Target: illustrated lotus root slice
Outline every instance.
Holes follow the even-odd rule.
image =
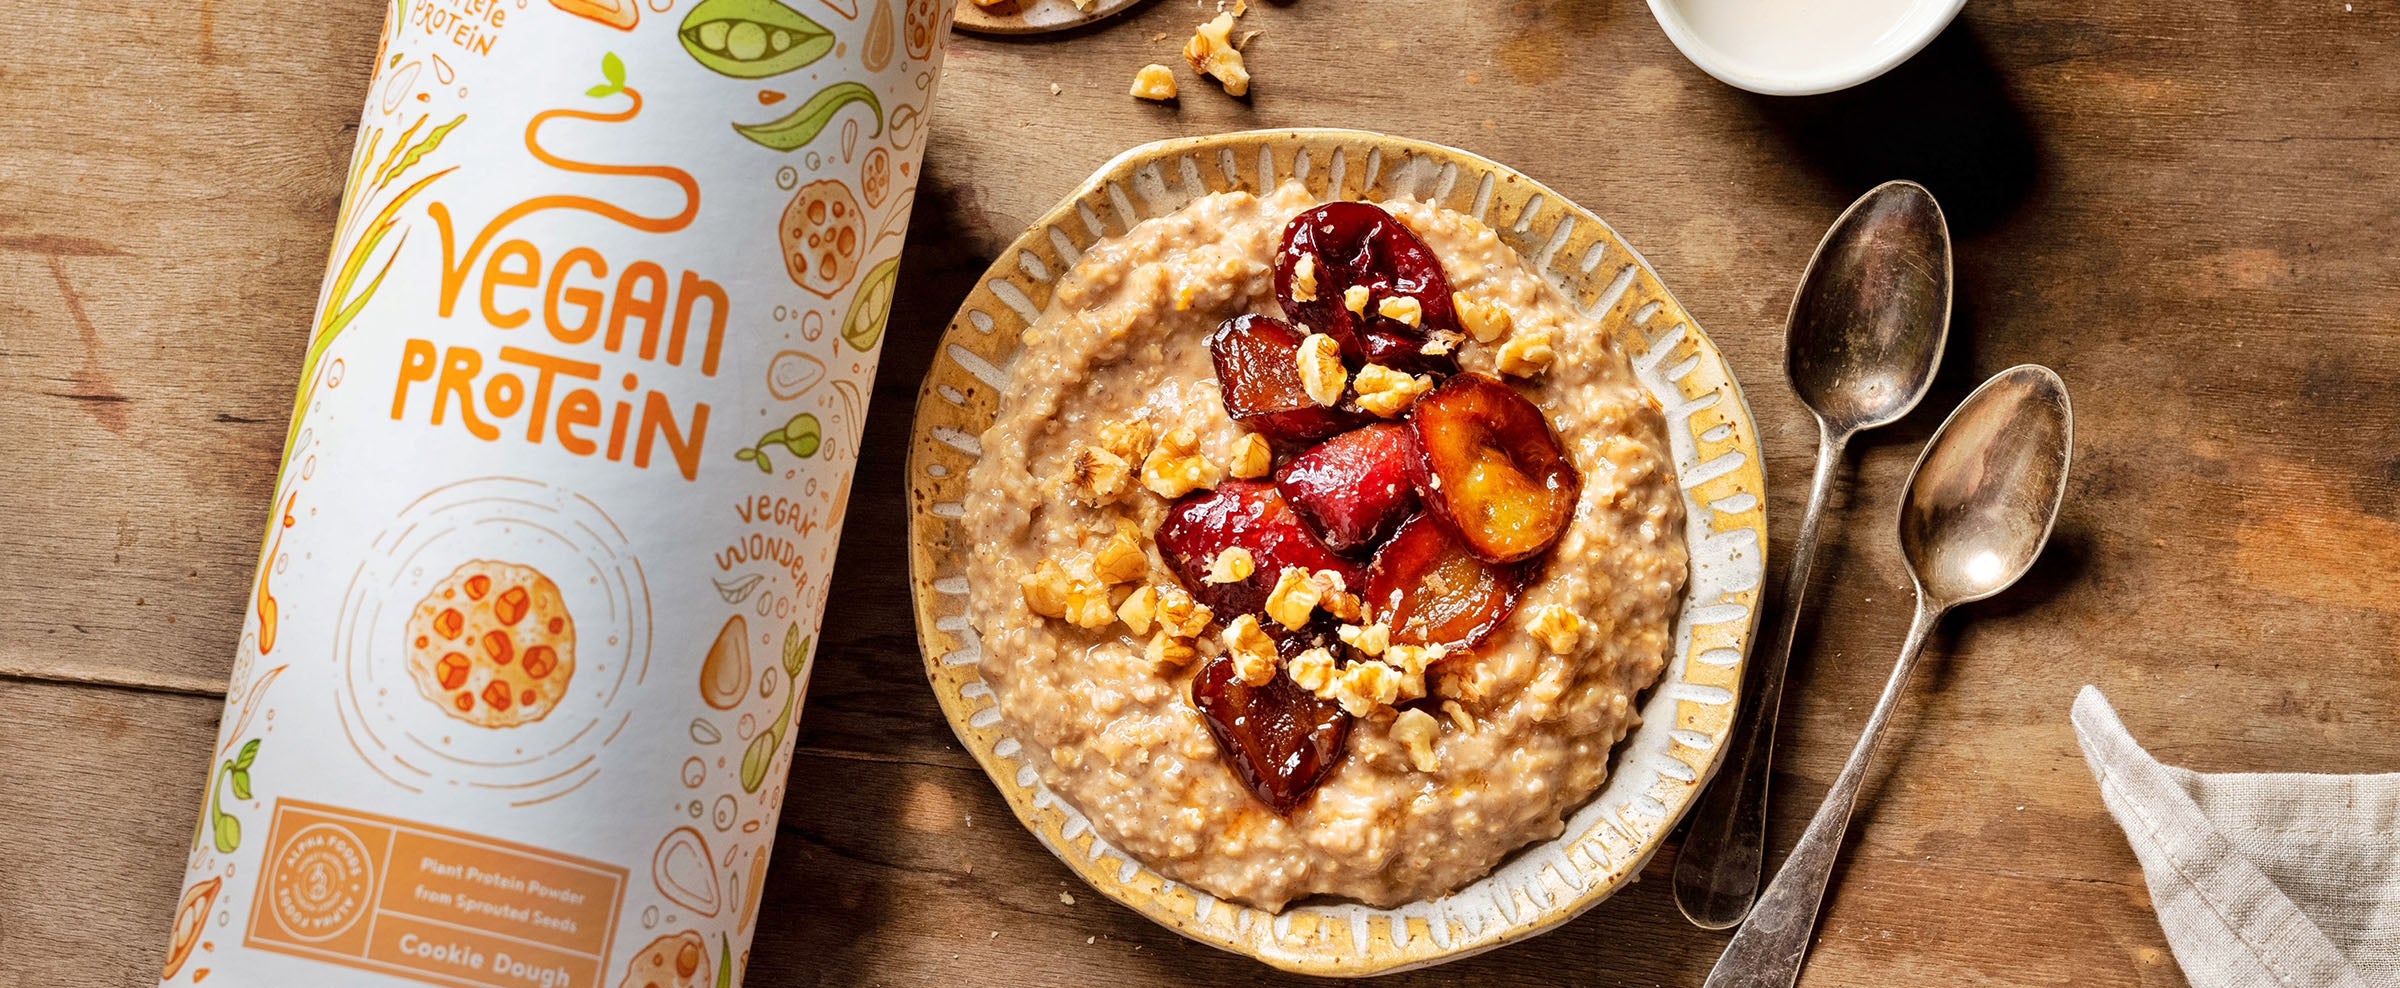
[[[171,980],[179,973],[202,938],[209,912],[222,886],[222,878],[212,878],[193,885],[184,892],[175,915],[169,951],[160,976],[161,981]]]
[[[865,245],[864,214],[850,189],[837,180],[819,180],[800,187],[784,212],[780,226],[782,248],[789,276],[802,288],[829,299],[854,279],[863,259]]]
[[[697,932],[686,931],[657,938],[646,946],[629,961],[625,977],[618,988],[705,988],[711,984],[705,939]]]
[[[631,31],[638,22],[639,10],[635,0],[551,0],[553,6],[565,12],[622,30]]]
[[[925,58],[931,56],[942,21],[950,5],[942,0],[907,0],[904,39],[906,49],[913,58]]]
[[[513,727],[540,720],[555,708],[565,693],[574,672],[575,627],[555,583],[531,567],[500,561],[470,560],[436,584],[415,609],[407,626],[409,670],[421,694],[454,718],[487,728]]]

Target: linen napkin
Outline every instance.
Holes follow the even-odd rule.
[[[2204,774],[2160,764],[2134,741],[2112,707],[2095,687],[2085,686],[2073,705],[2072,721],[2107,806],[2140,860],[2161,926],[2185,975],[2194,988],[2359,988],[2400,985],[2400,775]]]

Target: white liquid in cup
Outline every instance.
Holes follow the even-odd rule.
[[[1692,34],[1724,60],[1759,74],[1773,76],[1813,76],[1833,67],[1868,62],[1879,49],[1904,43],[1914,35],[1910,15],[1918,0],[1671,0]]]

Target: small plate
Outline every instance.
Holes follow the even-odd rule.
[[[1028,829],[1097,891],[1190,938],[1297,972],[1340,977],[1385,973],[1456,959],[1549,930],[1605,899],[1637,875],[1714,770],[1732,723],[1745,658],[1754,634],[1765,556],[1764,478],[1753,417],[1720,353],[1660,283],[1654,271],[1596,216],[1512,169],[1452,148],[1361,131],[1284,129],[1155,142],[1117,156],[1001,253],[950,323],[918,397],[909,458],[911,573],[918,633],[929,677],[948,720]],[[1676,630],[1676,651],[1658,685],[1642,698],[1643,721],[1611,755],[1616,763],[1602,791],[1568,818],[1562,837],[1521,849],[1491,874],[1441,898],[1389,908],[1315,898],[1272,913],[1222,900],[1160,875],[1098,838],[1083,815],[1047,789],[1021,754],[979,673],[981,647],[968,620],[964,561],[974,536],[960,527],[967,472],[979,455],[978,438],[994,419],[1021,333],[1048,304],[1053,285],[1095,241],[1179,208],[1200,194],[1237,189],[1264,191],[1294,176],[1321,198],[1428,198],[1481,219],[1626,346],[1641,382],[1665,407],[1676,468],[1686,500],[1692,571]]]
[[[1093,0],[1088,7],[1080,7],[1072,0],[1015,0],[1015,12],[1003,14],[988,10],[970,0],[957,0],[953,25],[960,30],[990,34],[1023,34],[1044,33],[1071,29],[1112,17],[1138,4],[1142,0]]]

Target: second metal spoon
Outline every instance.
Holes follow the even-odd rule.
[[[1891,181],[1872,189],[1841,214],[1816,249],[1794,299],[1787,323],[1785,357],[1787,379],[1818,420],[1820,442],[1812,488],[1793,553],[1770,651],[1758,658],[1726,759],[1690,816],[1691,824],[1674,866],[1674,891],[1678,907],[1693,924],[1712,930],[1735,926],[1745,917],[1760,885],[1770,765],[1783,681],[1813,563],[1821,516],[1848,441],[1859,432],[1897,421],[1916,406],[1930,387],[1944,348],[1951,304],[1951,256],[1948,229],[1940,207],[1927,190],[1913,182]]]
[[[2046,367],[2027,364],[1997,374],[1967,398],[1929,441],[1909,479],[1899,520],[1900,542],[1917,588],[1915,619],[1893,670],[1849,758],[1809,826],[1711,972],[1704,988],[1792,988],[1802,967],[1825,890],[1876,747],[1941,616],[1959,604],[1988,598],[2013,584],[2029,570],[2049,538],[2063,496],[2071,460],[2072,410],[2063,381]]]

